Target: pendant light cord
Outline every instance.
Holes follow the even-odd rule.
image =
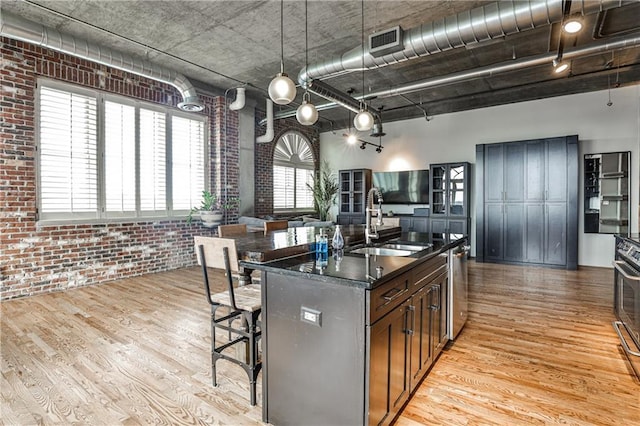
[[[361,57],[362,69],[362,94],[361,107],[364,111],[365,86],[365,80],[364,57],[364,0],[362,0],[361,3],[361,43],[362,53]]]
[[[281,74],[285,73],[284,72],[284,52],[283,50],[284,40],[283,31],[284,33],[283,27],[284,29],[283,21],[284,1],[285,0],[281,0]]]

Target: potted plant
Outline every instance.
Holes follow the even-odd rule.
[[[329,221],[329,210],[334,203],[339,190],[339,184],[336,177],[329,166],[328,162],[324,161],[321,165],[317,173],[314,173],[312,183],[307,185],[311,190],[313,194],[315,208],[321,221]]]
[[[194,214],[198,212],[204,226],[209,227],[213,227],[220,224],[224,216],[224,211],[238,205],[240,199],[236,198],[229,199],[225,202],[220,202],[217,196],[206,190],[202,192],[202,199],[200,207],[195,207],[191,209],[187,219],[187,223],[191,224]]]

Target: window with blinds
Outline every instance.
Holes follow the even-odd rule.
[[[174,116],[172,120],[172,141],[173,145],[172,156],[173,200],[173,208],[177,210],[188,210],[195,206],[199,205],[202,198],[202,192],[205,188],[204,182],[205,156],[204,133],[204,123],[180,117]]]
[[[43,87],[40,92],[39,135],[39,162],[41,214],[53,217],[96,217],[98,203],[97,146],[98,142],[97,127],[97,103],[95,98],[74,93]]]
[[[314,169],[314,159],[310,143],[298,132],[287,132],[279,138],[274,149],[273,184],[273,195],[274,211],[294,211],[299,210],[308,211],[314,209],[313,193],[307,184],[312,184]]]
[[[57,82],[39,82],[38,115],[38,163],[39,219],[60,221],[81,219],[136,218],[181,215],[199,203],[206,184],[206,121],[200,116],[186,114],[155,106],[147,106],[141,102],[83,89]],[[167,122],[171,123],[171,132],[167,132]]]

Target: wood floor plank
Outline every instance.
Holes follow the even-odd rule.
[[[218,387],[211,386],[209,308],[205,299],[199,268],[189,268],[1,303],[0,379],[2,402],[0,424],[168,424],[261,425],[261,406],[249,406],[249,385],[245,372],[238,366],[221,360],[218,364]],[[618,351],[618,339],[612,328],[612,270],[589,268],[573,271],[470,263],[470,319],[455,343],[449,344],[395,424],[406,426],[431,424],[454,425],[498,424],[640,425],[640,385],[629,375],[629,367]],[[221,273],[211,276],[215,292],[226,288]],[[258,385],[258,402],[262,392]]]

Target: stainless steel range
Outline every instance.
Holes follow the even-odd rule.
[[[640,239],[620,236],[616,236],[616,256],[613,264],[615,269],[614,298],[614,307],[617,320],[613,324],[614,328],[620,339],[622,347],[627,358],[638,379],[640,379]]]

